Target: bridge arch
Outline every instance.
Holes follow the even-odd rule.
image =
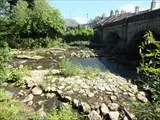
[[[112,31],[114,32],[110,32],[106,35],[104,43],[105,43],[107,50],[113,53],[115,52],[117,51],[115,51],[119,42],[120,41],[121,41],[120,35],[119,35],[117,31]]]

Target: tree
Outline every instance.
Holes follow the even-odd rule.
[[[14,8],[12,23],[14,26],[13,32],[17,34],[18,33],[20,37],[31,37],[35,38],[44,37],[53,37],[59,34],[62,34],[65,28],[63,19],[62,18],[58,10],[49,6],[47,2],[44,0],[34,0],[34,5],[33,7],[29,7],[29,3],[24,0],[19,0]]]

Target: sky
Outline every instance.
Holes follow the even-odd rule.
[[[101,16],[104,12],[106,16],[109,16],[110,12],[110,10],[120,10],[118,11],[124,10],[128,12],[134,12],[135,6],[139,6],[141,11],[142,10],[149,9],[152,0],[48,0],[48,1],[51,6],[56,8],[60,10],[61,13],[64,18],[69,18],[77,20],[80,23],[85,24],[88,20],[93,19],[97,16]],[[160,4],[160,0],[157,0],[158,4],[157,5],[158,8]]]

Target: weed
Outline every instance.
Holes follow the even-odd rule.
[[[71,108],[61,108],[59,111],[57,108],[53,108],[49,114],[48,113],[48,118],[46,119],[51,120],[79,120],[79,118],[77,114],[73,112]]]

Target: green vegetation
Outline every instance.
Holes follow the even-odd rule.
[[[0,25],[2,30],[1,29],[0,36],[0,40],[4,40],[8,42],[11,47],[22,48],[47,47],[51,45],[52,41],[56,40],[56,39],[61,37],[64,33],[65,29],[65,27],[63,19],[60,14],[60,12],[56,9],[48,5],[47,1],[43,0],[34,0],[32,4],[24,0],[18,0],[18,1],[15,5],[11,5],[6,1],[8,0],[2,0],[4,1],[0,3],[2,7],[3,5],[2,11],[4,11],[0,17],[1,23]]]
[[[160,118],[160,108],[159,110],[160,106],[157,104],[153,104],[149,103],[145,104],[147,103],[133,102],[131,103],[124,103],[124,105],[130,112],[135,114],[137,119],[140,120],[159,120]]]
[[[160,118],[160,105],[159,107],[160,99],[160,71],[159,73],[160,67],[160,42],[155,40],[155,39],[152,33],[149,30],[144,37],[144,41],[139,45],[139,52],[140,56],[139,65],[140,65],[137,70],[139,74],[140,78],[137,82],[140,89],[147,91],[151,98],[151,102],[145,103],[146,104],[137,102],[133,103],[128,103],[124,106],[128,107],[128,110],[135,114],[138,119],[139,120],[159,120]]]
[[[83,68],[83,76],[88,79],[91,78],[92,78],[99,75],[100,71],[100,67],[99,69],[98,66],[96,67],[89,67]]]
[[[36,114],[29,108],[27,108],[27,113],[25,110],[24,112],[24,107],[19,101],[14,99],[12,94],[8,92],[3,89],[0,89],[0,107],[1,105],[0,110],[0,120],[22,120],[31,119],[35,118]],[[37,117],[38,119],[38,116]]]
[[[72,64],[68,59],[62,59],[59,64],[59,69],[60,67],[61,72],[65,77],[78,75],[80,72],[80,66]]]
[[[0,64],[1,62],[0,67],[0,83],[8,79],[9,75],[9,63],[11,59],[10,51],[7,43],[5,42],[1,42],[0,45]]]
[[[94,34],[94,30],[92,28],[88,27],[78,27],[74,28],[68,28],[68,29],[65,34],[65,39],[63,39],[67,42],[82,41],[90,41],[92,37]]]
[[[53,108],[49,114],[48,115],[47,120],[79,120],[79,118],[77,114],[73,112],[71,108],[61,108],[59,111],[57,108]]]
[[[151,31],[147,32],[145,36],[145,40],[139,47],[140,57],[141,55],[140,64],[140,68],[139,66],[138,71],[141,76],[141,82],[143,89],[144,89],[151,92],[152,94],[152,98],[154,102],[160,102],[160,87],[159,89],[160,81],[160,42],[155,40],[152,33],[150,32]]]
[[[10,50],[7,43],[5,42],[1,42],[0,45],[0,64],[1,62],[0,67],[0,83],[5,82],[3,81],[8,82],[15,82],[21,80],[21,78],[25,76],[29,72],[27,67],[21,67],[16,69],[9,65],[10,60],[11,62],[11,57]]]
[[[6,0],[2,0],[0,3],[1,8],[0,25],[0,41],[4,41],[8,42],[9,46],[13,48],[28,48],[47,47],[51,47],[60,42],[64,41],[65,42],[72,41],[89,41],[93,35],[94,33],[93,29],[92,29],[88,27],[84,28],[85,27],[70,28],[66,28],[63,18],[60,13],[58,9],[52,7],[48,4],[46,0],[34,0],[30,1],[26,0],[18,0],[17,2],[13,1],[8,3],[8,1]],[[59,42],[57,42],[58,39]]]

